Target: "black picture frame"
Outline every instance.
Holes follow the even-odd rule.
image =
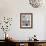
[[[20,28],[26,29],[30,29],[29,28],[31,29],[33,26],[33,14],[31,13],[20,13]]]

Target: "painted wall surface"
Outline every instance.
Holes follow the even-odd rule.
[[[6,32],[12,36],[10,37],[14,37],[14,40],[16,37],[16,40],[28,40],[30,38],[28,37],[33,37],[34,33],[35,35],[36,33],[37,39],[42,40],[46,40],[46,32],[45,34],[46,30],[45,26],[46,28],[45,22],[46,10],[45,6],[38,8],[34,8],[29,4],[29,0],[0,0],[0,19],[3,19],[1,18],[5,16],[8,17],[12,17],[13,18],[12,22],[12,26],[10,27],[10,31]],[[20,29],[20,13],[33,13],[33,28],[31,29]],[[3,36],[2,33],[4,34],[3,31],[2,32],[0,28],[0,36],[1,34],[0,39],[4,38],[3,39],[5,38],[1,36]]]

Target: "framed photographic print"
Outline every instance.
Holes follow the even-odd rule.
[[[20,28],[28,28],[26,29],[31,28],[32,28],[33,24],[32,26],[33,22],[33,14],[31,13],[20,13]]]

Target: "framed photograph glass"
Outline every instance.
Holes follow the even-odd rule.
[[[33,14],[31,13],[20,13],[20,28],[28,28],[26,29],[31,28],[33,27]]]

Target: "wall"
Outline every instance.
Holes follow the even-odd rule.
[[[4,16],[8,17],[12,17],[13,18],[12,23],[12,27],[11,25],[10,31],[7,32],[11,34],[9,35],[13,35],[11,36],[15,38],[14,39],[16,38],[16,40],[28,40],[30,36],[31,38],[35,33],[37,35],[37,39],[42,40],[46,40],[45,35],[46,34],[45,31],[46,33],[45,28],[46,30],[45,25],[45,20],[44,22],[45,18],[46,12],[45,14],[46,10],[45,6],[38,8],[34,9],[36,8],[34,8],[30,5],[28,0],[0,0],[0,17],[4,17]],[[33,13],[33,28],[31,29],[20,29],[20,13]],[[2,39],[2,36],[0,36],[0,39]],[[1,30],[0,34],[3,35],[1,34],[2,32]]]

